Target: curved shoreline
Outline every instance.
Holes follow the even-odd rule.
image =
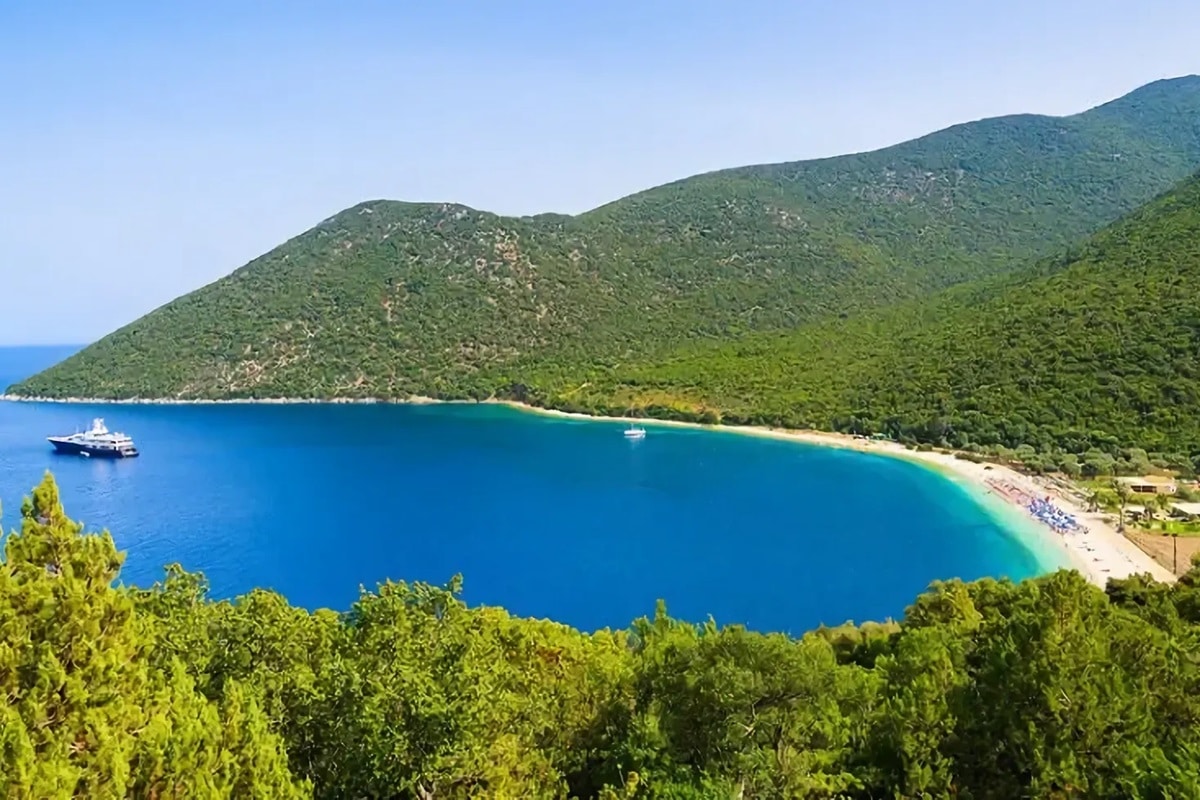
[[[421,396],[395,400],[370,398],[333,400],[293,398],[243,400],[141,399],[111,400],[96,398],[42,398],[0,395],[0,401],[35,403],[114,405],[315,405],[362,404],[427,405],[439,404],[501,405],[523,412],[558,418],[684,428],[762,437],[905,459],[934,470],[966,489],[985,510],[1005,513],[1008,519],[997,519],[1047,571],[1066,566],[1076,569],[1090,582],[1103,588],[1108,580],[1147,572],[1160,582],[1174,582],[1176,577],[1112,527],[1101,514],[1089,512],[1056,486],[999,464],[970,462],[943,451],[913,451],[894,441],[864,439],[840,433],[728,425],[714,425],[649,418],[600,416],[544,408],[507,400],[442,400]],[[1082,522],[1082,532],[1060,534],[1030,517],[1026,509],[993,490],[988,479],[1004,481],[1033,496],[1048,495]]]
[[[545,409],[507,401],[493,401],[522,411],[557,417],[670,427],[682,427],[763,437],[904,459],[936,471],[966,489],[985,510],[1003,514],[1008,518],[997,520],[1042,564],[1049,567],[1048,560],[1056,562],[1052,568],[1072,567],[1095,585],[1103,589],[1110,578],[1122,578],[1141,573],[1149,573],[1160,582],[1175,582],[1175,577],[1112,527],[1100,514],[1089,512],[1054,486],[1001,465],[968,461],[945,452],[911,450],[893,441],[862,439],[850,435],[828,432],[703,424],[630,417],[604,417]],[[1025,508],[1008,500],[988,486],[988,479],[1004,480],[1034,496],[1047,495],[1081,521],[1086,530],[1078,533],[1060,534],[1031,517]]]

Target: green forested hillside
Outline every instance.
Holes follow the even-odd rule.
[[[1062,255],[1015,274],[949,290],[933,298],[840,321],[807,326],[790,333],[748,336],[734,342],[692,346],[665,359],[592,374],[589,384],[558,389],[546,402],[601,410],[655,404],[682,414],[718,408],[728,421],[828,428],[965,447],[998,445],[1075,453],[1138,446],[1170,456],[1179,467],[1200,456],[1200,189],[1199,175]]]
[[[322,397],[485,396],[539,380],[543,394],[610,368],[672,358],[677,351],[909,301],[960,282],[1002,274],[1068,246],[1200,168],[1200,77],[1154,83],[1118,100],[1074,117],[1015,116],[964,124],[877,152],[804,162],[744,168],[697,176],[617,201],[577,217],[504,218],[456,205],[368,202],[342,212],[233,273],[142,318],[12,391],[26,395],[118,397]]]
[[[902,622],[817,630],[799,639],[672,620],[661,610],[624,631],[585,633],[552,622],[514,618],[500,608],[467,608],[450,588],[389,583],[363,595],[348,613],[308,612],[265,590],[220,603],[207,598],[203,578],[170,568],[163,582],[147,590],[112,585],[122,561],[109,536],[83,536],[65,515],[49,476],[22,509],[21,531],[7,539],[0,578],[0,796],[15,798],[394,798],[398,800],[594,798],[605,800],[760,800],[766,798],[1082,798],[1141,800],[1200,797],[1200,567],[1171,587],[1139,578],[1111,582],[1107,595],[1066,570],[1029,582],[938,583],[912,603]]]

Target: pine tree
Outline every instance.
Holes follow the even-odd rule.
[[[148,668],[154,643],[150,628],[138,620],[129,592],[114,586],[123,560],[108,533],[81,535],[82,526],[65,516],[54,481],[48,474],[22,506],[21,531],[8,536],[0,572],[0,695],[8,700],[0,709],[0,796],[41,798],[206,797],[301,797],[306,789],[290,779],[279,739],[270,733],[256,706],[232,694],[221,709],[198,694],[182,666],[174,663],[170,672]]]

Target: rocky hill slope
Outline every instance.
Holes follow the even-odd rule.
[[[349,208],[221,279],[133,322],[63,363],[12,389],[27,395],[155,398],[487,396],[539,378],[548,388],[722,341],[903,303],[959,283],[1003,274],[1065,248],[1200,168],[1200,77],[1154,83],[1110,103],[1072,117],[1013,116],[964,124],[877,152],[708,173],[634,195],[579,216],[501,217],[457,205],[373,201]]]

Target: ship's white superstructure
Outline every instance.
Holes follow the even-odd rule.
[[[53,445],[58,452],[95,457],[124,458],[138,456],[138,451],[131,437],[123,433],[109,431],[102,418],[95,418],[89,430],[68,436],[48,437],[48,441]]]

